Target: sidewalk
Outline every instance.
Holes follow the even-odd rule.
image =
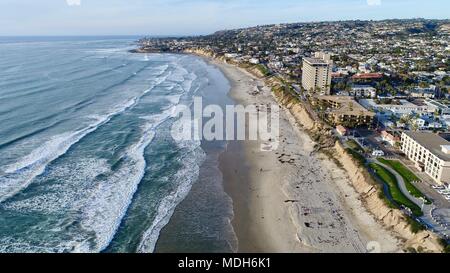
[[[376,163],[383,167],[393,174],[396,178],[398,182],[399,187],[402,193],[410,200],[421,208],[424,215],[418,218],[423,222],[429,226],[430,226],[433,231],[445,237],[449,236],[449,230],[441,225],[441,224],[437,222],[433,216],[433,211],[437,210],[433,204],[429,205],[425,204],[424,200],[411,195],[407,189],[405,182],[402,176],[401,176],[393,169],[391,167],[384,164],[375,159],[369,159],[369,161]]]

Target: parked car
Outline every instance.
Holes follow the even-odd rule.
[[[372,152],[372,156],[376,157],[380,157],[385,155],[385,153],[381,150],[375,150]]]

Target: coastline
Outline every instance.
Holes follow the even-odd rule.
[[[200,166],[198,178],[194,181],[189,192],[182,202],[177,205],[169,221],[161,231],[155,247],[155,252],[160,253],[209,253],[236,252],[236,237],[230,222],[233,217],[232,199],[223,190],[222,174],[219,168],[219,155],[225,150],[226,141],[218,140],[208,141],[204,139],[201,142],[201,147],[205,155],[205,159]],[[199,90],[198,96],[202,97],[204,105],[213,104],[223,106],[233,104],[233,100],[228,95],[230,88],[228,80],[218,68],[207,60],[198,56],[190,56],[196,59],[200,59],[207,67],[207,73],[200,76],[207,78],[208,84]]]
[[[287,198],[278,186],[277,180],[273,171],[273,165],[277,160],[275,153],[260,152],[260,141],[247,141],[229,141],[226,149],[219,157],[219,167],[223,175],[224,187],[226,192],[233,200],[234,217],[231,221],[238,240],[238,252],[249,253],[255,253],[272,252],[276,253],[287,252],[312,252],[312,249],[300,243],[296,235],[296,227],[291,223],[289,213],[285,208],[284,202]],[[237,104],[245,105],[259,103],[244,95],[255,91],[251,86],[245,86],[247,81],[257,80],[245,74],[238,75],[234,72],[243,73],[243,71],[238,71],[236,67],[229,66],[212,59],[207,60],[221,69],[231,83],[229,95]]]
[[[220,169],[223,174],[225,191],[233,198],[234,217],[232,223],[238,239],[238,252],[273,252],[277,253],[294,252],[367,252],[372,243],[383,252],[401,252],[398,240],[374,220],[372,216],[362,206],[359,194],[351,187],[348,176],[332,160],[321,154],[314,153],[313,148],[315,144],[306,133],[297,126],[294,118],[284,111],[280,111],[280,146],[277,151],[269,152],[260,150],[260,143],[256,141],[229,142],[226,151],[220,155]],[[238,103],[243,105],[277,103],[265,83],[243,69],[208,57],[210,62],[219,67],[231,82],[232,87],[229,95]],[[263,87],[261,94],[254,95],[255,86]]]
[[[294,103],[277,90],[272,90],[278,83],[264,78],[257,71],[245,69],[233,64],[228,64],[225,59],[200,51],[187,51],[186,54],[196,55],[221,70],[231,84],[231,88],[227,96],[237,104],[246,105],[253,104],[266,105],[274,103],[280,105],[280,148],[275,152],[261,152],[259,141],[232,141],[227,143],[225,150],[219,153],[218,165],[223,183],[223,190],[232,200],[232,212],[226,224],[231,220],[233,232],[237,238],[235,251],[243,253],[335,252],[405,252],[406,248],[412,246],[427,245],[427,250],[434,252],[439,248],[427,232],[416,234],[411,233],[405,219],[401,217],[400,212],[390,209],[378,198],[373,185],[364,180],[364,176],[338,144],[333,143],[330,136],[322,133],[316,141],[316,133],[329,131],[313,121],[303,107]],[[323,146],[326,141],[325,147],[332,146],[332,151],[318,152],[317,147]],[[177,252],[175,248],[168,252]]]

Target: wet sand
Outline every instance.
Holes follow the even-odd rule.
[[[301,127],[288,112],[281,110],[280,115],[280,141],[278,149],[271,151],[261,150],[262,141],[229,141],[223,144],[202,142],[207,158],[200,170],[200,176],[187,197],[177,208],[169,223],[162,231],[156,247],[157,252],[232,252],[255,253],[366,252],[370,249],[381,252],[400,252],[399,242],[366,211],[358,195],[352,187],[347,173],[325,155],[314,152],[314,143]],[[276,104],[270,90],[263,82],[242,69],[210,59],[205,60],[221,69],[232,87],[228,94],[217,94],[210,90],[211,94],[204,94],[209,102],[221,104],[263,105]],[[233,99],[227,101],[224,96]]]
[[[332,161],[322,154],[318,154],[313,151],[314,143],[287,112],[280,111],[280,145],[276,151],[261,151],[261,141],[229,141],[225,152],[220,155],[220,169],[223,175],[225,191],[230,195],[233,201],[234,218],[232,222],[238,241],[238,252],[366,252],[370,249],[383,252],[399,252],[398,242],[389,231],[383,229],[363,207],[358,195],[350,185],[348,176]],[[211,62],[218,66],[228,78],[232,87],[229,95],[238,103],[243,105],[276,103],[269,88],[264,85],[263,81],[255,78],[247,72],[237,67],[213,60]],[[256,86],[261,86],[259,95],[254,93]]]

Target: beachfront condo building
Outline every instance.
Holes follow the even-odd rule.
[[[435,133],[406,131],[402,133],[402,150],[407,156],[411,160],[415,163],[417,167],[421,169],[435,181],[439,184],[450,183],[450,142]]]
[[[302,84],[303,88],[309,92],[313,93],[317,93],[323,95],[330,95],[331,89],[331,79],[333,62],[330,55],[322,52],[316,52],[314,57],[308,58],[303,58],[302,79]]]
[[[320,95],[322,96],[317,95],[312,97],[312,104],[319,109],[319,111],[327,121],[335,126],[340,125],[349,128],[353,128],[363,126],[369,126],[373,124],[375,113],[369,111],[359,104],[353,97],[345,96],[340,96]]]

